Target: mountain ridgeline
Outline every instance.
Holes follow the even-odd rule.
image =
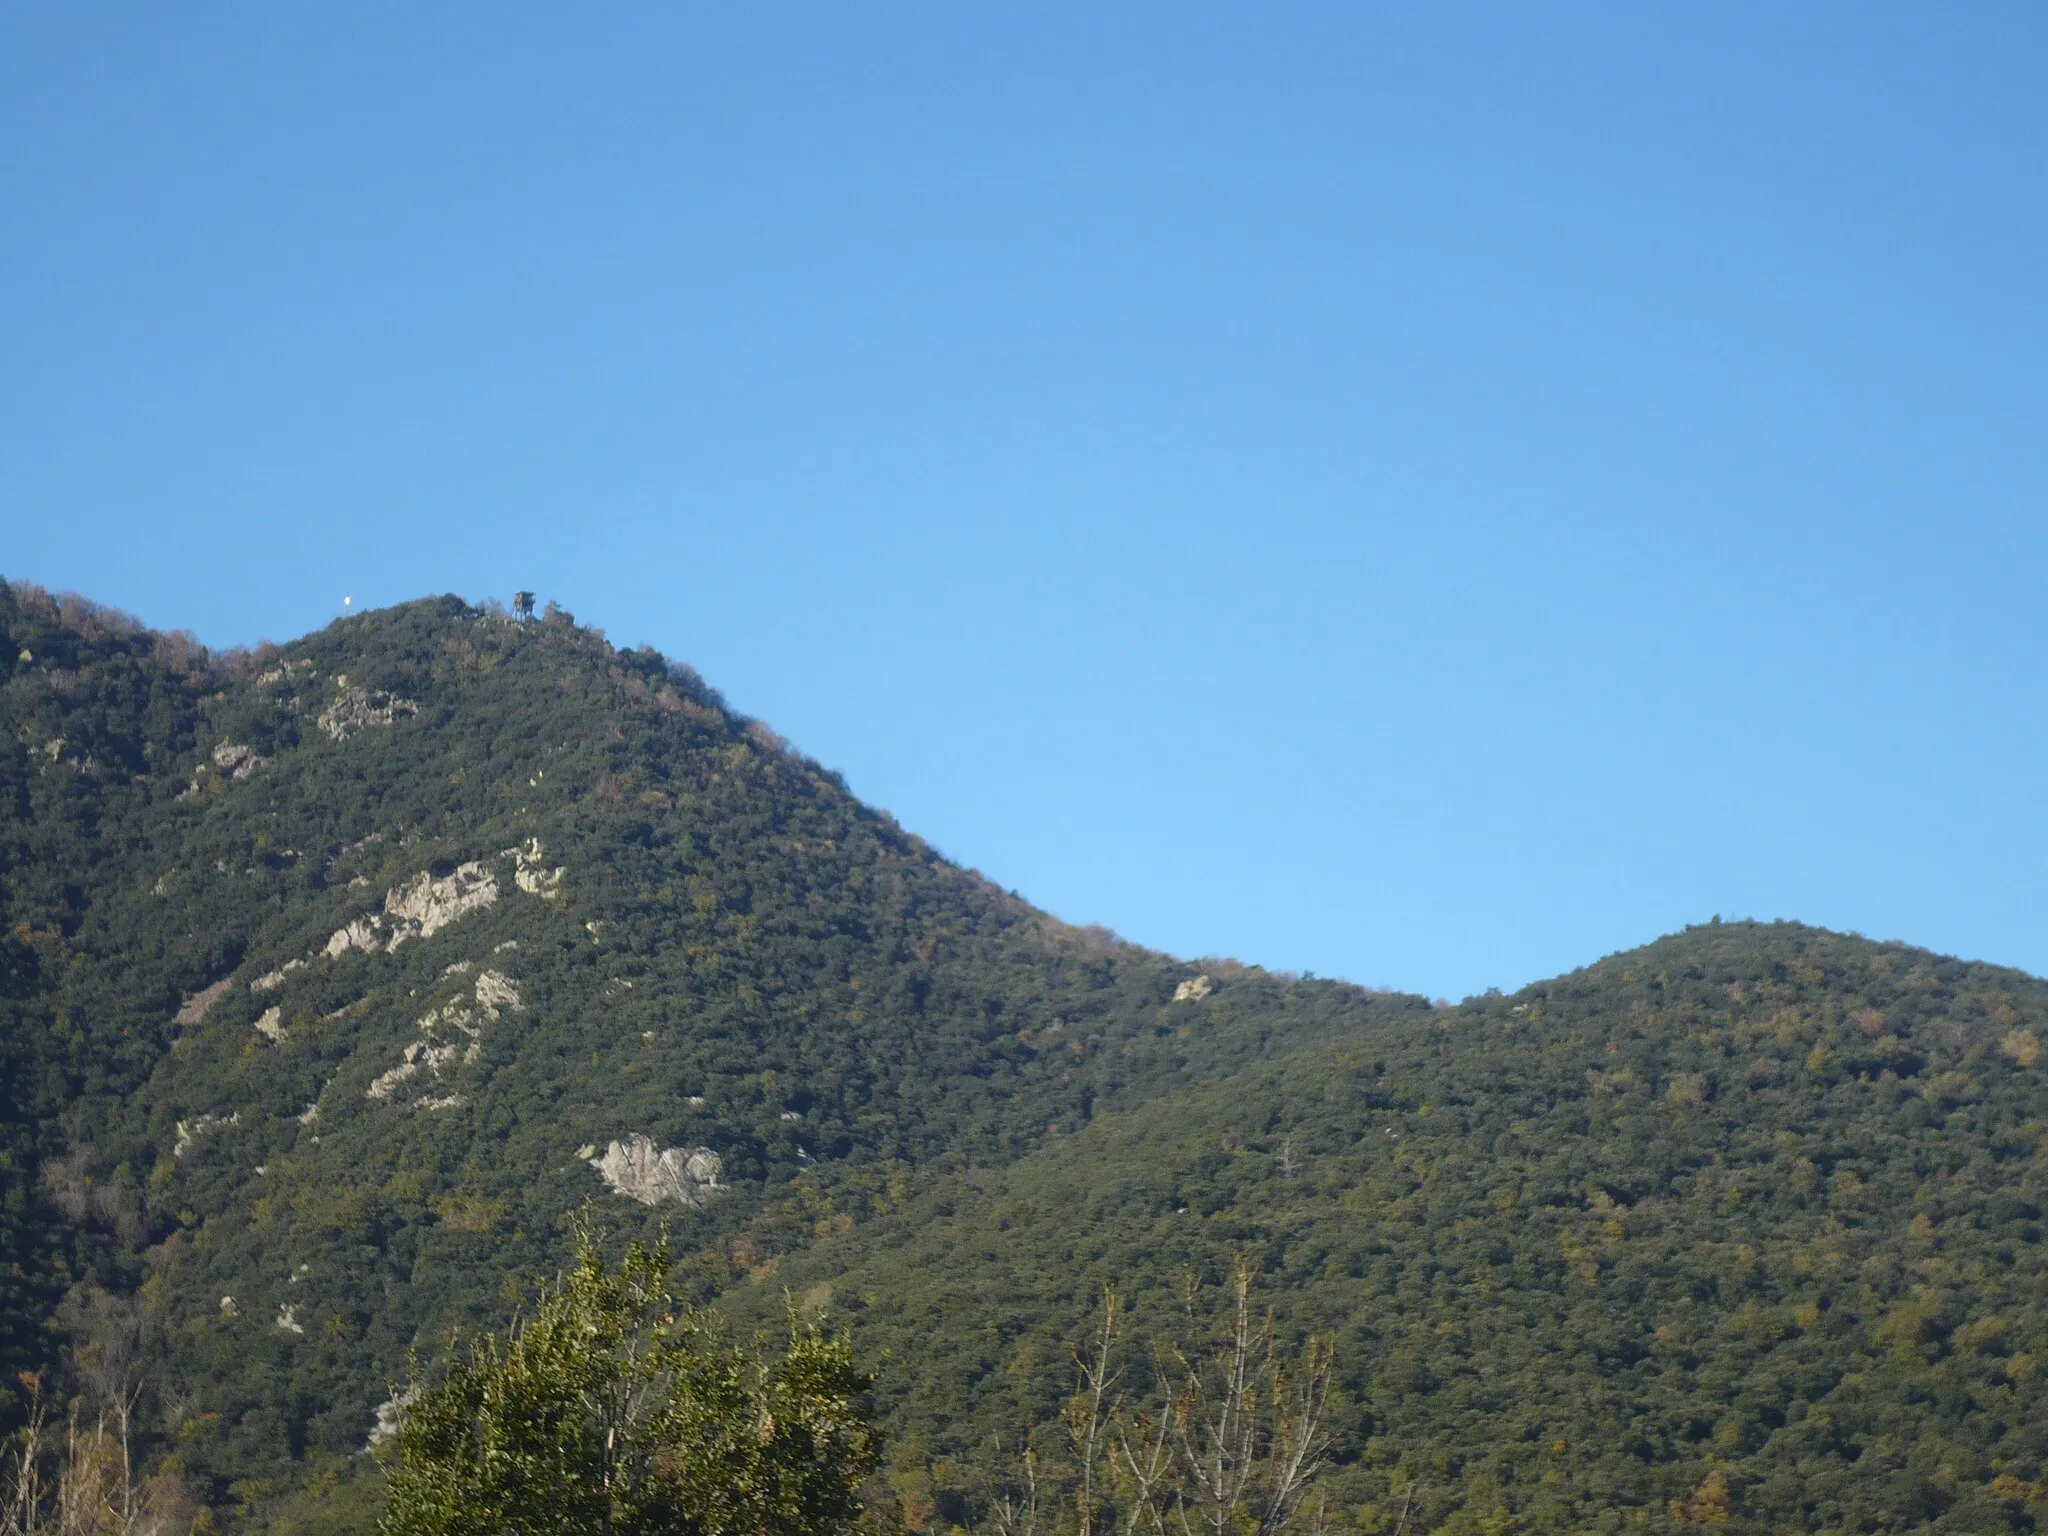
[[[789,1304],[826,1307],[878,1374],[893,1508],[917,1532],[982,1522],[1008,1446],[1056,1421],[1073,1376],[1069,1347],[1110,1279],[1134,1302],[1124,1379],[1140,1395],[1189,1273],[1214,1279],[1248,1252],[1282,1335],[1337,1340],[1337,1405],[1324,1523],[1356,1531],[2025,1530],[2048,1518],[2047,984],[2023,974],[1789,924],[1708,924],[1521,992],[1449,1007],[1215,960],[1193,965],[1057,921],[942,857],[660,654],[619,650],[559,612],[527,623],[447,597],[357,616],[287,646],[222,656],[73,598],[0,583],[0,1416],[19,1421],[21,1371],[57,1380],[96,1290],[138,1299],[145,1329],[147,1454],[236,1529],[362,1530],[378,1497],[368,1441],[417,1355],[502,1320],[566,1259],[579,1220],[621,1242],[668,1232],[686,1293],[751,1327]]]

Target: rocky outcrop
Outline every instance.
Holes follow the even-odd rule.
[[[286,1036],[286,1032],[281,1022],[281,1008],[273,1005],[260,1017],[255,1021],[253,1027],[257,1033],[274,1044],[282,1043]]]
[[[1214,990],[1212,980],[1206,973],[1180,983],[1173,994],[1173,1001],[1177,1003],[1199,1001],[1207,996]]]
[[[312,676],[312,662],[302,659],[285,660],[277,666],[259,673],[254,680],[258,686],[270,686]]]
[[[395,949],[410,939],[428,937],[469,913],[495,904],[500,894],[497,878],[481,861],[469,861],[442,878],[425,872],[388,892],[382,913],[362,917],[335,931],[322,951],[330,958],[338,958],[354,949],[369,953]]]
[[[371,726],[390,726],[399,714],[418,715],[418,703],[383,691],[347,686],[346,676],[335,679],[343,687],[339,696],[317,716],[317,724],[332,739],[338,742],[347,740]]]
[[[473,1032],[465,1048],[463,1042],[429,1038],[411,1042],[404,1048],[400,1063],[374,1079],[366,1090],[366,1097],[372,1100],[386,1100],[399,1086],[422,1073],[438,1079],[443,1068],[460,1060],[473,1060],[479,1047]],[[423,1029],[429,1028],[436,1015],[430,1015],[420,1023]]]
[[[458,998],[428,1012],[417,1023],[422,1037],[405,1045],[400,1062],[373,1080],[366,1089],[366,1097],[374,1101],[386,1100],[407,1081],[438,1082],[446,1069],[477,1060],[484,1026],[500,1019],[502,1008],[522,1009],[516,984],[502,973],[487,969],[476,978],[473,1008],[468,999]],[[413,1108],[434,1110],[458,1107],[462,1101],[459,1095],[443,1094],[415,1099]]]
[[[523,1007],[517,986],[505,974],[492,970],[486,970],[479,974],[475,986],[475,996],[490,1018],[495,1020],[497,1008],[519,1009]]]
[[[429,936],[468,913],[495,904],[500,893],[496,877],[477,860],[463,864],[446,877],[436,878],[426,871],[386,895],[385,914],[394,932],[388,947],[394,949],[408,938]]]
[[[259,755],[253,747],[242,744],[223,742],[216,745],[211,754],[211,760],[218,770],[235,780],[245,779],[262,768],[270,766],[273,759]]]
[[[365,1449],[371,1450],[391,1439],[397,1434],[403,1412],[417,1397],[416,1387],[409,1386],[396,1392],[376,1407],[374,1421],[369,1433]]]
[[[186,1152],[200,1137],[221,1129],[239,1124],[239,1110],[224,1117],[209,1114],[202,1114],[190,1120],[176,1121],[173,1154],[174,1158],[182,1158]]]
[[[528,839],[526,845],[508,851],[515,859],[514,881],[522,891],[550,900],[558,898],[565,871],[562,867],[548,868],[544,865],[542,847],[538,839]]]
[[[658,1150],[650,1137],[636,1133],[623,1141],[613,1140],[604,1154],[587,1158],[611,1191],[643,1204],[676,1203],[693,1209],[705,1205],[720,1189],[721,1160],[707,1147],[686,1150],[676,1147]]]
[[[278,968],[259,977],[250,983],[250,990],[254,993],[260,994],[273,990],[282,985],[291,972],[304,968],[307,962],[303,959],[294,958]]]
[[[214,747],[210,755],[211,768],[226,778],[239,781],[247,778],[259,770],[271,766],[273,759],[261,755],[250,745],[223,741]],[[176,798],[183,801],[205,793],[209,775],[208,763],[200,763],[195,769],[190,783]]]
[[[360,950],[366,953],[376,953],[382,946],[379,930],[379,919],[373,915],[357,919],[335,932],[328,941],[323,952],[329,958],[338,958],[352,950]]]

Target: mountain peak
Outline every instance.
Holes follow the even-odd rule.
[[[785,1291],[837,1296],[858,1341],[895,1362],[880,1389],[906,1446],[894,1475],[970,1513],[988,1444],[1056,1418],[1071,1333],[1103,1281],[1156,1303],[1243,1251],[1262,1258],[1283,1326],[1338,1338],[1346,1403],[1334,1497],[1377,1530],[1427,1470],[1435,1520],[1585,1529],[1619,1511],[1718,1510],[1754,1530],[1868,1528],[1909,1506],[1983,1523],[2032,1506],[2043,1412],[2048,982],[1799,923],[1704,923],[1547,981],[1452,1007],[1220,961],[1190,964],[1059,922],[936,853],[678,664],[551,613],[529,620],[443,596],[351,616],[289,644],[220,654],[81,600],[0,583],[0,1245],[16,1278],[0,1296],[4,1377],[52,1364],[58,1329],[97,1288],[145,1299],[153,1322],[151,1455],[239,1523],[361,1523],[370,1437],[410,1356],[501,1321],[517,1294],[556,1270],[578,1220],[623,1238],[671,1233],[689,1293],[747,1319]]]

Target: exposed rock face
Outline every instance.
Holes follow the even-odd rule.
[[[1182,1002],[1198,1001],[1209,995],[1213,990],[1213,984],[1209,975],[1203,974],[1179,983],[1172,998],[1175,1003]]]
[[[211,758],[215,767],[235,780],[245,779],[263,767],[270,766],[272,759],[260,756],[252,746],[223,742],[214,747]]]
[[[437,1079],[443,1068],[460,1060],[473,1059],[479,1045],[473,1033],[466,1050],[460,1042],[447,1042],[431,1037],[409,1043],[404,1049],[400,1063],[377,1077],[366,1089],[366,1097],[372,1100],[384,1100],[403,1083],[423,1072]],[[424,1031],[437,1021],[437,1015],[431,1014],[420,1022]]]
[[[373,1425],[369,1432],[365,1450],[373,1449],[397,1435],[402,1412],[416,1399],[417,1390],[409,1385],[377,1406]]]
[[[176,1122],[173,1158],[181,1158],[199,1137],[220,1129],[239,1124],[239,1110],[225,1117],[208,1114],[202,1114],[190,1120],[180,1120]]]
[[[502,1007],[517,1009],[523,1007],[516,984],[503,974],[493,970],[487,970],[479,974],[475,987],[477,1001],[484,1006],[489,1017],[496,1019],[495,1009]]]
[[[354,949],[373,954],[381,950],[394,950],[411,938],[427,937],[473,911],[493,905],[499,898],[497,878],[479,861],[469,861],[440,879],[426,871],[387,893],[384,913],[359,918],[333,933],[323,951],[334,959]]]
[[[234,780],[246,779],[260,769],[270,766],[273,760],[258,754],[255,748],[249,745],[223,741],[214,747],[210,756],[211,766],[221,774]],[[205,793],[209,765],[202,763],[195,768],[191,783],[176,797],[182,801]]]
[[[560,867],[549,869],[543,865],[543,853],[540,841],[531,839],[522,847],[509,850],[515,859],[515,882],[521,890],[550,900],[558,898],[565,870]]]
[[[277,1006],[271,1006],[253,1025],[257,1033],[275,1044],[280,1043],[286,1038],[286,1032],[281,1023],[281,1009]]]
[[[312,675],[312,662],[302,659],[285,660],[277,666],[260,673],[254,681],[260,686],[269,686]]]
[[[436,879],[427,871],[387,894],[385,905],[386,915],[395,930],[388,946],[394,949],[409,937],[427,937],[468,913],[494,904],[500,895],[496,877],[477,860],[463,864],[446,877]]]
[[[174,1023],[181,1027],[192,1027],[201,1023],[207,1014],[233,987],[232,978],[224,978],[184,1000],[174,1017]]]
[[[476,1008],[459,998],[430,1011],[417,1022],[422,1038],[407,1044],[397,1065],[378,1076],[366,1089],[367,1099],[386,1100],[402,1085],[412,1079],[438,1080],[445,1069],[477,1060],[484,1025],[499,1020],[501,1007],[522,1008],[516,984],[500,972],[487,970],[479,974],[475,986]],[[462,1101],[459,1095],[438,1095],[417,1099],[412,1107],[432,1110],[458,1107]]]
[[[324,954],[330,958],[337,958],[353,949],[369,953],[376,953],[381,946],[378,930],[378,918],[373,915],[357,919],[339,930],[331,936],[324,949]]]
[[[317,724],[333,741],[345,741],[370,726],[389,726],[400,713],[417,715],[418,703],[381,691],[345,686],[337,699],[317,717]],[[337,678],[338,682],[346,683],[346,678]]]
[[[261,994],[273,990],[282,984],[290,973],[303,968],[307,964],[305,960],[296,958],[287,962],[282,966],[252,981],[250,987],[253,993]]]
[[[586,1159],[613,1192],[647,1205],[671,1202],[694,1208],[704,1206],[719,1190],[718,1178],[723,1166],[712,1150],[702,1147],[687,1151],[681,1148],[657,1149],[649,1137],[636,1133],[623,1141],[613,1140],[603,1155]]]

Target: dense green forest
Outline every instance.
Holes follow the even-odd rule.
[[[1409,1530],[2029,1530],[2048,1515],[2043,1210],[2048,1204],[2048,984],[2024,975],[1789,924],[1709,924],[1517,994],[1448,1007],[1214,960],[1194,965],[1059,922],[944,858],[658,653],[620,650],[558,611],[528,623],[448,597],[358,616],[287,646],[219,655],[78,600],[0,583],[0,1067],[0,1415],[20,1421],[19,1370],[61,1378],[83,1296],[136,1297],[147,1347],[146,1452],[227,1527],[357,1530],[374,1516],[379,1474],[364,1449],[414,1350],[443,1356],[454,1329],[491,1329],[569,1256],[573,1222],[595,1218],[616,1244],[669,1232],[680,1290],[751,1327],[798,1305],[830,1310],[877,1376],[893,1508],[916,1531],[982,1523],[1026,1436],[1046,1437],[1073,1378],[1069,1349],[1108,1278],[1133,1298],[1125,1380],[1144,1394],[1150,1344],[1174,1330],[1184,1272],[1215,1281],[1248,1252],[1284,1335],[1335,1338],[1337,1403],[1326,1520],[1364,1533]]]
[[[2048,1273],[2040,1227],[2048,1177],[2035,1046],[2045,990],[2029,978],[1793,926],[1705,926],[1560,980],[1413,1021],[1370,1021],[1351,1034],[1097,1121],[1080,1134],[988,1176],[952,1176],[902,1210],[823,1242],[780,1266],[781,1285],[825,1288],[868,1352],[901,1363],[884,1375],[892,1406],[944,1483],[1001,1433],[1055,1416],[1063,1354],[1105,1280],[1120,1283],[1145,1314],[1171,1322],[1182,1268],[1218,1275],[1236,1250],[1256,1255],[1286,1325],[1336,1337],[1349,1436],[1334,1488],[1372,1524],[1418,1486],[1425,1511],[1456,1529],[1625,1530],[1720,1488],[1737,1525],[1790,1529],[2003,1529],[2038,1505],[2048,1408],[2036,1362],[2048,1355]]]

